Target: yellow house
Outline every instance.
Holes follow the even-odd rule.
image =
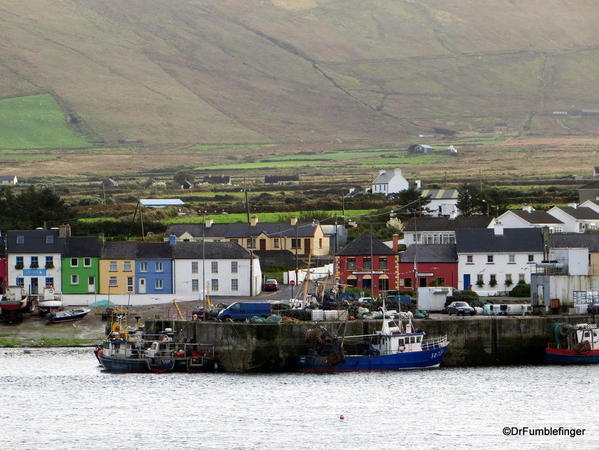
[[[292,217],[290,222],[264,223],[259,223],[257,216],[251,216],[249,224],[243,223],[214,224],[211,219],[206,220],[206,224],[179,224],[170,226],[166,234],[166,239],[173,234],[178,240],[189,241],[198,241],[204,239],[208,241],[229,241],[237,243],[247,250],[258,250],[265,251],[286,250],[303,255],[322,256],[327,255],[330,249],[329,242],[330,238],[324,233],[319,223],[315,222],[299,222],[296,217]]]
[[[100,294],[123,294],[134,293],[135,289],[135,274],[136,242],[110,242],[105,244],[99,264]]]

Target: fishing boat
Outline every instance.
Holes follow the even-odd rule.
[[[7,287],[5,296],[0,297],[0,320],[5,323],[20,323],[23,319],[23,314],[30,311],[30,305],[31,305],[29,297],[24,289],[19,286],[11,286]]]
[[[57,312],[61,309],[63,305],[62,300],[60,294],[56,293],[53,288],[45,288],[43,294],[38,298],[37,305],[39,315],[43,316],[53,312]]]
[[[312,344],[312,351],[308,354],[299,356],[297,362],[298,370],[302,372],[376,371],[381,370],[416,369],[438,367],[441,363],[449,345],[447,336],[427,340],[425,332],[413,330],[412,313],[401,313],[397,321],[388,317],[383,308],[383,318],[381,330],[373,334],[341,337],[333,336],[323,327],[309,329],[306,335],[307,341]]]
[[[68,310],[53,312],[48,314],[47,318],[50,323],[57,323],[68,322],[82,319],[84,317],[92,310],[88,308],[77,308]]]
[[[570,324],[555,323],[552,329],[555,341],[555,344],[550,344],[545,351],[545,358],[547,363],[554,364],[595,364],[599,363],[599,330],[596,324],[583,323],[574,325]]]

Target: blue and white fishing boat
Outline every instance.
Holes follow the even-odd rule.
[[[383,319],[381,330],[373,334],[356,336],[332,337],[324,327],[309,330],[306,339],[314,345],[313,350],[310,354],[300,356],[297,361],[298,370],[302,372],[328,372],[389,370],[429,368],[438,367],[441,363],[449,345],[446,335],[435,339],[427,339],[425,333],[421,331],[414,331],[410,313],[400,315],[400,319],[396,321],[389,318]]]

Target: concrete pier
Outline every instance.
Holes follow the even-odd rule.
[[[544,350],[548,342],[552,341],[551,326],[554,322],[587,323],[595,322],[593,316],[528,316],[524,317],[501,317],[457,318],[438,320],[414,320],[414,328],[424,330],[430,338],[447,334],[450,344],[450,348],[442,365],[455,367],[476,366],[534,364],[542,363],[544,359]],[[305,339],[306,330],[316,325],[312,322],[272,323],[236,323],[157,320],[146,322],[146,333],[158,333],[168,327],[180,333],[180,337],[195,342],[214,345],[222,369],[228,372],[273,372],[294,370],[296,357],[307,350]],[[335,335],[355,335],[368,334],[380,329],[381,321],[357,321],[343,322],[318,322]]]

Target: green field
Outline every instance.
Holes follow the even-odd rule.
[[[64,114],[54,97],[48,94],[38,94],[29,96],[0,99],[0,148],[4,149],[27,148],[73,148],[88,147],[89,143],[84,139],[76,135],[68,126],[65,120]],[[2,155],[2,159],[28,159],[13,157],[6,155]]]

